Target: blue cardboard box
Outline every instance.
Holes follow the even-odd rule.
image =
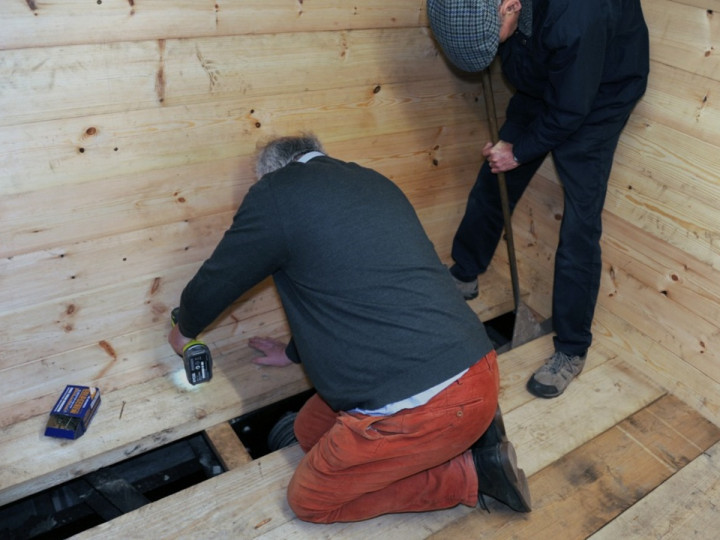
[[[100,389],[84,386],[68,385],[63,392],[53,408],[46,426],[45,432],[46,436],[70,439],[76,439],[84,434],[99,406],[100,400]]]

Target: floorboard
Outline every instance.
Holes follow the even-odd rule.
[[[691,462],[693,466],[681,482],[684,504],[691,507],[700,499],[697,486],[700,480],[697,469],[709,471],[713,458],[718,458],[718,447],[714,445],[712,454],[693,462],[720,439],[720,430],[688,406],[671,396],[666,395],[595,438],[567,454],[530,478],[531,491],[534,497],[533,512],[525,515],[515,514],[498,503],[493,502],[490,514],[478,509],[430,537],[443,540],[477,538],[479,534],[486,538],[580,539],[586,538],[642,499]],[[644,525],[631,515],[596,538],[658,537],[648,533]],[[708,521],[718,524],[717,514],[706,502],[702,514],[687,532],[691,534],[672,536],[678,538],[697,537],[698,528],[702,538],[710,532]],[[641,512],[646,521],[653,521],[658,515],[665,515],[665,533],[672,529],[672,517],[668,517],[664,506],[673,498],[667,494],[654,496],[653,500],[661,499],[653,512]],[[704,481],[704,488],[718,496],[717,474],[714,470],[713,479]],[[681,503],[674,505],[679,522],[688,522]]]
[[[431,537],[439,538],[512,537],[536,537],[537,527],[553,529],[560,514],[571,513],[576,537],[595,531],[703,451],[710,444],[701,428],[692,428],[702,417],[679,401],[665,396],[665,390],[602,347],[597,348],[584,373],[560,399],[540,400],[515,390],[524,384],[524,377],[507,377],[501,398],[508,433],[517,448],[519,463],[530,476],[536,510],[530,515],[516,514],[491,501],[492,513],[461,506],[438,512],[387,515],[360,523],[317,525],[297,521],[285,502],[285,491],[293,471],[302,454],[297,446],[283,449],[81,534],[78,538],[124,537],[182,538],[219,537],[276,539],[355,538],[361,539],[386,538],[421,539]],[[505,373],[525,372],[528,358],[541,359],[552,342],[548,336],[499,357]],[[601,518],[595,517],[597,506],[608,506]],[[587,525],[585,517],[593,516],[592,526]],[[587,505],[588,511],[577,511]]]
[[[253,459],[233,429],[229,422],[223,422],[205,430],[206,437],[221,463],[226,470],[231,470],[251,461]]]
[[[667,540],[705,539],[716,538],[720,529],[720,477],[720,443],[716,443],[646,497],[590,537],[593,540],[614,540],[620,538],[628,540],[655,538],[661,538]]]

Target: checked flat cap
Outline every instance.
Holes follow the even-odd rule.
[[[427,0],[427,11],[431,29],[436,39],[448,60],[462,71],[475,72],[484,70],[492,61],[498,50],[500,29],[499,0]]]

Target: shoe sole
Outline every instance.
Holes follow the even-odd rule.
[[[552,387],[538,383],[532,376],[528,381],[526,385],[528,392],[537,397],[548,399],[554,398],[559,396],[565,391],[558,391],[556,387]]]
[[[523,470],[518,468],[517,463],[517,456],[513,445],[509,441],[505,441],[500,444],[499,450],[501,466],[504,473],[513,492],[509,493],[507,505],[514,510],[520,512],[531,512],[531,498],[528,484],[526,476]]]

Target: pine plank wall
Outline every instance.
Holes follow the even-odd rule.
[[[1,0],[0,35],[0,430],[47,413],[65,384],[92,384],[108,392],[167,375],[179,362],[165,342],[169,313],[188,279],[211,252],[253,180],[252,159],[257,143],[272,135],[312,130],[322,139],[331,155],[372,167],[392,178],[409,196],[443,260],[448,260],[451,239],[481,159],[479,149],[488,137],[479,78],[454,73],[439,54],[427,27],[424,0],[298,0],[92,0]],[[651,38],[650,86],[620,141],[606,203],[603,278],[594,332],[609,335],[617,350],[641,351],[646,364],[637,366],[714,422],[720,424],[720,115],[720,0],[643,0]],[[522,283],[531,307],[549,316],[552,259],[562,208],[560,188],[549,160],[529,189],[514,217]],[[205,336],[221,356],[246,355],[246,338],[257,333],[284,336],[288,331],[272,286],[265,282]],[[494,68],[496,101],[501,112],[510,94]]]

